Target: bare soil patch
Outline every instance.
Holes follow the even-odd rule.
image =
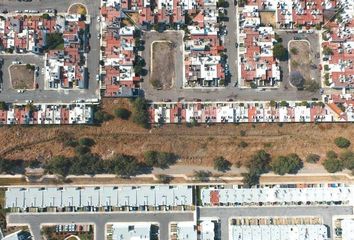
[[[82,4],[78,3],[73,5],[69,8],[69,11],[68,9],[69,14],[76,14],[85,15],[87,14],[87,10],[85,6]]]
[[[34,87],[34,72],[32,69],[28,69],[26,65],[13,65],[9,68],[11,79],[12,85],[14,89],[33,89]]]
[[[175,75],[175,44],[171,42],[165,41],[163,42],[154,42],[152,45],[152,56],[151,67],[152,71],[150,77],[150,82],[154,88],[161,88],[166,90],[172,88]]]
[[[273,26],[274,28],[276,24],[275,12],[269,11],[261,11],[260,14],[261,23],[265,24],[263,25],[267,25],[269,24]]]
[[[296,71],[300,72],[304,79],[307,81],[311,80],[311,72],[310,65],[311,67],[310,53],[310,47],[308,42],[306,41],[293,41],[289,44],[290,62],[290,72],[294,72]]]

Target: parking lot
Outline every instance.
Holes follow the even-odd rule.
[[[160,239],[166,240],[169,239],[169,222],[188,221],[193,221],[193,212],[141,212],[137,213],[97,212],[92,212],[88,213],[30,213],[8,214],[8,226],[29,225],[35,240],[41,240],[41,233],[40,229],[41,225],[56,224],[69,224],[73,223],[80,224],[94,224],[95,239],[100,240],[105,239],[105,226],[110,223],[117,222],[154,222],[159,223],[160,231]]]

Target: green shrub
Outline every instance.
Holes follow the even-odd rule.
[[[216,158],[215,158],[213,162],[214,162],[214,169],[218,171],[224,172],[228,170],[230,170],[230,168],[232,164],[227,160],[224,157],[220,156]]]
[[[351,142],[347,139],[343,137],[339,137],[335,139],[334,142],[335,143],[337,147],[342,148],[348,148],[350,146]]]
[[[131,114],[132,113],[128,110],[124,108],[119,108],[114,110],[114,115],[118,118],[126,120],[129,119],[129,118]]]
[[[90,147],[94,145],[95,143],[95,141],[94,140],[90,138],[85,137],[80,139],[79,140],[79,144],[83,146]]]
[[[80,146],[76,146],[74,150],[75,150],[76,155],[81,156],[79,155],[83,155],[89,152],[90,152],[90,148],[86,146],[78,145]]]
[[[343,167],[342,161],[336,158],[327,158],[323,163],[324,168],[330,173],[334,173],[340,171],[342,171]]]
[[[296,154],[290,154],[286,156],[280,156],[273,160],[271,163],[272,170],[277,174],[282,175],[289,173],[290,174],[295,174],[303,167],[303,163],[299,156]]]
[[[320,160],[320,156],[316,154],[308,154],[306,158],[306,162],[311,163],[316,163]]]
[[[248,145],[249,144],[243,141],[242,141],[237,145],[241,148],[246,148]]]

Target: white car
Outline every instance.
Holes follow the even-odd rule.
[[[100,75],[98,73],[96,76],[96,81],[100,81]]]
[[[97,21],[100,22],[101,21],[101,17],[99,16],[97,16]]]

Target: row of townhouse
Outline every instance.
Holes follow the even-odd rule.
[[[203,1],[199,0],[192,3],[191,9],[185,9],[188,15],[192,16],[192,24],[187,26],[188,32],[185,37],[185,50],[184,63],[185,67],[184,72],[184,87],[214,87],[223,86],[225,82],[225,71],[221,54],[224,50],[223,43],[222,45],[223,39],[220,30],[221,23],[219,17],[219,12],[223,10],[218,8],[216,0],[209,0]]]
[[[89,50],[89,24],[81,15],[75,14],[65,15],[65,23],[59,31],[62,35],[64,42],[62,49],[58,50],[51,50],[46,53],[45,58],[45,76],[47,88],[52,89],[63,88],[68,89],[86,89],[88,86],[87,53]]]
[[[82,104],[57,105],[49,104],[28,104],[26,105],[9,105],[6,110],[0,110],[0,124],[6,125],[17,124],[93,124],[93,109],[92,105]]]
[[[239,37],[238,35],[239,43],[239,76],[243,85],[255,84],[259,86],[274,86],[278,84],[281,78],[279,62],[273,55],[273,45],[276,43],[274,30],[272,26],[261,26],[260,10],[257,5],[246,5],[240,13],[239,26]]]
[[[126,4],[128,1],[114,0],[107,0],[102,2],[101,11],[102,20],[101,25],[102,36],[101,37],[101,59],[104,63],[101,69],[99,78],[102,82],[103,95],[107,97],[130,97],[135,96],[138,92],[136,88],[140,80],[139,76],[135,74],[134,68],[135,52],[135,41],[134,36],[136,29],[134,26],[127,26],[122,22],[127,20],[127,16],[123,9],[128,9],[131,4]]]
[[[326,103],[318,102],[273,102],[217,102],[213,103],[205,102],[195,102],[185,103],[181,102],[173,103],[154,103],[149,107],[150,123],[208,123],[236,123],[259,122],[350,122],[354,121],[354,99],[352,95],[348,94],[341,95],[331,95],[325,97]]]
[[[323,65],[325,84],[335,89],[350,88],[354,88],[354,14],[354,2],[349,0],[338,0],[336,4],[339,4],[341,10],[334,20],[328,23],[322,36],[323,40],[322,44],[323,56]]]
[[[46,18],[36,15],[14,15],[12,16],[0,16],[0,51],[14,52],[19,53],[25,53],[30,52],[38,54],[43,52],[47,45],[46,41],[48,34],[56,32],[63,28],[66,20],[62,17],[53,18],[55,17]]]
[[[248,0],[247,3],[249,5],[256,6],[259,11],[266,11],[275,12],[275,22],[277,28],[291,28],[303,26],[314,26],[320,24],[324,22],[324,17],[327,11],[333,10],[337,5],[338,0],[305,0],[307,1],[299,0]]]
[[[50,208],[70,208],[74,211],[82,207],[91,207],[95,208],[104,207],[108,209],[125,207],[132,208],[140,208],[143,210],[147,207],[157,207],[164,206],[168,208],[180,206],[191,206],[194,204],[193,199],[193,187],[182,185],[162,185],[140,186],[110,186],[106,186],[78,187],[71,186],[55,187],[30,187],[26,188],[18,187],[9,188],[5,193],[5,208],[16,208],[21,211],[30,208],[37,208],[41,209]]]

